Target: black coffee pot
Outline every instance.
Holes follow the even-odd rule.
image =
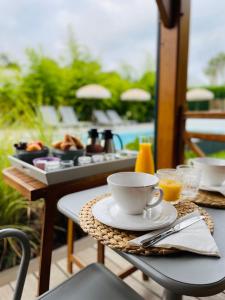
[[[123,149],[123,143],[121,138],[118,134],[112,133],[113,132],[109,129],[102,131],[102,137],[101,144],[105,153],[115,153],[116,151],[116,150],[113,138],[114,138],[115,135],[118,139],[119,140],[121,149]]]
[[[102,146],[101,145],[99,137],[99,133],[97,129],[95,128],[93,128],[88,131],[88,140],[86,148],[86,151],[89,155],[90,154],[100,153],[104,151]]]

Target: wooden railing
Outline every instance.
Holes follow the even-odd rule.
[[[196,143],[194,143],[192,139],[199,139],[203,140],[221,142],[225,142],[225,134],[216,134],[195,132],[185,131],[184,134],[184,140],[187,146],[198,156],[202,157],[206,156],[205,154]],[[217,112],[211,111],[207,112],[197,111],[191,112],[193,111],[188,111],[184,113],[184,119],[225,119],[225,112]],[[210,123],[209,126],[210,128]]]
[[[195,118],[199,118],[216,119],[225,119],[225,112],[211,111],[207,112],[209,111],[186,111],[184,114],[185,119]]]

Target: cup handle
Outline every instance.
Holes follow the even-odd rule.
[[[158,193],[157,194],[159,193],[158,199],[155,199],[157,200],[153,203],[148,203],[146,207],[147,209],[150,208],[157,206],[163,199],[163,191],[162,189],[157,187],[153,187],[153,189],[152,193],[154,194]]]

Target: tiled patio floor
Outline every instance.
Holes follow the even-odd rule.
[[[147,300],[162,300],[163,288],[151,279],[147,282],[142,281],[142,275],[140,271],[137,271],[124,280],[128,284]],[[53,287],[65,280],[70,276],[67,272],[66,267],[66,247],[62,247],[54,251],[53,256],[53,261],[51,271],[51,277],[50,286]],[[75,250],[78,257],[81,259],[83,263],[88,264],[95,261],[96,257],[96,249],[94,240],[87,237],[75,243],[76,247]],[[13,268],[0,273],[0,300],[11,300],[15,284],[16,272],[17,268]],[[35,299],[37,289],[38,259],[33,259],[30,264],[29,271],[26,281],[22,300],[31,300]],[[107,247],[106,254],[106,266],[115,273],[119,273],[123,269],[129,268],[130,264],[110,249]],[[206,298],[202,298],[184,297],[184,300],[194,300],[198,299],[217,300],[225,300],[225,294],[223,293],[218,294],[218,295]],[[78,268],[74,266],[74,272],[78,272]]]

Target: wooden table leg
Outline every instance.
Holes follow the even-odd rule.
[[[149,277],[144,273],[142,273],[142,277],[143,281],[148,281],[149,279]]]
[[[104,264],[105,260],[105,246],[99,241],[97,241],[97,262]]]
[[[56,211],[56,204],[58,199],[54,198],[54,195],[48,195],[45,199],[44,217],[42,230],[41,247],[40,255],[39,276],[38,291],[38,295],[42,294],[49,289],[50,272],[51,264],[52,253],[53,241],[53,236],[54,222]]]
[[[68,273],[72,274],[73,272],[73,260],[72,260],[74,249],[74,224],[72,220],[70,219],[68,219],[67,232],[67,269]]]
[[[119,276],[122,280],[123,279],[127,277],[136,271],[137,271],[137,268],[133,266],[133,267],[130,268],[126,270],[119,274],[118,273],[118,278]]]

